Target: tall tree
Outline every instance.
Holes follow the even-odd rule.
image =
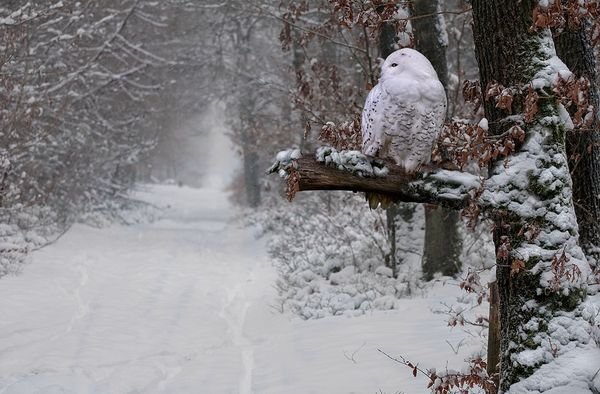
[[[392,273],[393,277],[397,277],[398,264],[397,257],[397,221],[400,217],[400,211],[407,211],[413,213],[411,207],[400,207],[399,204],[393,203],[386,210],[386,223],[387,237],[389,244],[389,252],[386,257],[385,265],[392,269]],[[380,27],[379,36],[379,57],[385,59],[393,52],[397,49],[397,45],[396,40],[397,36],[396,27],[392,24],[388,22],[384,22]],[[377,11],[381,14],[385,12],[385,7],[378,7]],[[413,218],[411,213],[409,220]]]
[[[428,206],[425,210],[425,242],[423,254],[423,273],[425,281],[433,279],[435,273],[439,272],[445,275],[452,276],[458,273],[461,267],[460,257],[462,244],[458,228],[460,217],[458,212],[438,207]],[[413,5],[413,32],[415,39],[415,48],[425,55],[431,62],[447,92],[448,90],[448,66],[446,52],[448,41],[444,16],[440,12],[439,0],[414,0]]]
[[[555,39],[556,47],[558,55],[577,76],[587,78],[590,84],[589,95],[591,104],[595,110],[595,115],[590,121],[568,132],[566,143],[568,157],[573,180],[573,197],[579,226],[580,242],[591,264],[597,267],[600,262],[600,92],[598,66],[589,34],[589,23],[570,23],[567,15],[566,26]],[[576,107],[573,112],[577,111]]]
[[[565,132],[567,125],[561,113],[561,104],[553,89],[554,78],[569,71],[553,62],[555,52],[549,27],[534,27],[533,13],[538,4],[533,0],[521,1],[501,0],[497,1],[473,0],[474,32],[481,82],[487,96],[497,97],[485,101],[485,112],[492,133],[498,135],[515,127],[523,128],[526,134],[524,145],[507,163],[497,162],[490,168],[490,184],[498,187],[497,195],[488,195],[489,202],[494,202],[494,241],[496,246],[501,332],[500,390],[506,391],[517,386],[527,390],[535,383],[527,377],[541,374],[540,365],[561,357],[567,357],[573,346],[589,346],[591,338],[568,335],[560,339],[552,327],[563,319],[571,327],[589,327],[579,309],[585,296],[585,285],[589,271],[583,254],[577,245],[578,232],[570,186],[571,182],[565,151]],[[524,356],[532,352],[539,354],[533,361]],[[539,201],[544,203],[529,206],[527,201]],[[565,382],[575,388],[577,381]],[[524,215],[523,208],[534,214]],[[565,215],[570,218],[566,221],[559,219]],[[520,114],[519,120],[510,114]]]

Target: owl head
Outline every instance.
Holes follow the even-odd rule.
[[[411,76],[417,78],[421,76],[429,78],[437,78],[437,73],[428,59],[422,53],[410,48],[403,48],[390,54],[383,63],[381,67],[381,79],[392,78],[395,76]]]

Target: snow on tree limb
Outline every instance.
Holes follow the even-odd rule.
[[[302,157],[297,150],[282,151],[278,154],[275,162],[267,172],[277,173],[288,180],[291,191],[340,190],[381,193],[391,195],[399,201],[437,204],[455,209],[466,208],[472,201],[483,184],[478,176],[463,172],[440,169],[423,170],[414,174],[408,174],[401,168],[387,161],[368,157],[357,151],[338,151],[329,147],[318,148],[315,157]]]

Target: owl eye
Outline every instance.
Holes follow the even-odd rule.
[[[399,65],[397,63],[393,63],[392,62],[391,67],[396,67]]]

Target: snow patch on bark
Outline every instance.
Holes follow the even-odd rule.
[[[360,176],[367,177],[377,177],[386,176],[389,171],[383,163],[372,160],[359,151],[339,151],[331,147],[319,147],[316,152],[316,158],[318,162],[322,162],[329,166],[336,167],[337,169],[347,171]]]
[[[529,43],[535,54],[531,62],[533,73],[530,84],[544,100],[539,103],[540,107],[532,124],[528,125],[526,140],[517,153],[496,164],[481,196],[483,204],[494,208],[495,212],[506,215],[507,226],[515,226],[506,242],[510,247],[499,247],[499,259],[503,259],[502,254],[511,256],[508,262],[522,262],[527,272],[512,272],[510,276],[534,275],[531,279],[524,277],[523,282],[537,288],[522,288],[523,293],[512,296],[510,324],[514,324],[516,330],[504,355],[508,359],[502,379],[509,385],[500,383],[508,393],[580,393],[593,392],[600,361],[600,351],[592,339],[598,326],[597,315],[589,309],[594,307],[584,301],[590,268],[578,243],[578,228],[572,198],[572,185],[564,145],[565,131],[573,126],[566,111],[554,97],[553,86],[561,79],[568,79],[572,74],[556,54],[550,31],[545,31]]]

